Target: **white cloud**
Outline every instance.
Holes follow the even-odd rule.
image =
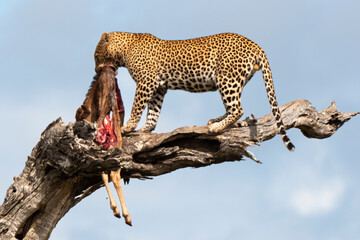
[[[310,186],[301,187],[294,191],[290,198],[290,203],[293,209],[298,213],[303,216],[307,216],[330,212],[336,208],[342,196],[345,191],[345,184],[343,180],[339,178],[334,178],[326,183],[326,184]]]
[[[316,219],[330,216],[335,211],[343,212],[342,201],[348,201],[345,197],[346,191],[350,191],[351,185],[349,185],[349,177],[343,174],[343,165],[338,162],[331,159],[331,147],[323,142],[317,141],[305,148],[298,148],[298,156],[291,157],[292,161],[281,161],[281,167],[276,168],[276,172],[272,172],[272,178],[269,185],[268,192],[268,197],[271,204],[271,208],[275,211],[286,211],[289,215],[300,221],[303,217]],[[297,144],[301,146],[301,141]]]

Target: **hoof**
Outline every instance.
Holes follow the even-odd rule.
[[[132,226],[132,223],[130,215],[123,215],[124,219],[125,219],[125,223],[130,226]]]
[[[113,210],[113,215],[117,218],[121,218],[120,213],[117,207],[114,209]]]

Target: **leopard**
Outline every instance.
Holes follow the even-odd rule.
[[[125,67],[137,85],[130,117],[125,126],[121,127],[121,133],[127,134],[135,130],[146,107],[147,107],[146,122],[139,132],[149,133],[155,129],[161,109],[164,97],[168,90],[183,90],[196,93],[218,90],[226,111],[224,115],[208,121],[207,126],[210,133],[217,134],[238,121],[244,113],[241,104],[241,95],[244,87],[257,71],[261,70],[270,106],[281,138],[288,150],[293,151],[295,147],[287,135],[276,98],[270,65],[264,50],[254,42],[244,36],[234,33],[223,33],[184,40],[163,40],[149,33],[105,32],[101,36],[94,53],[95,65],[95,73],[100,73],[104,66],[110,66],[114,68]]]

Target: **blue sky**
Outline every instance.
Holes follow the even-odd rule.
[[[270,61],[278,100],[281,105],[296,99],[307,99],[320,110],[325,109],[334,99],[339,110],[346,112],[360,111],[360,83],[358,74],[360,59],[359,1],[281,1],[204,1],[200,0],[164,1],[91,1],[79,0],[45,1],[3,0],[0,4],[0,34],[1,74],[0,101],[2,136],[0,143],[0,196],[2,200],[14,176],[19,175],[31,150],[38,141],[41,133],[50,122],[61,116],[66,123],[73,121],[76,109],[80,106],[94,74],[93,52],[102,32],[120,31],[135,32],[147,32],[164,39],[184,39],[224,32],[234,32],[244,35],[262,46]],[[184,169],[147,181],[133,180],[123,189],[134,226],[131,228],[112,216],[105,189],[100,189],[75,207],[58,223],[50,238],[62,240],[83,239],[263,239],[314,239],[339,240],[360,238],[360,197],[359,182],[360,158],[357,151],[359,144],[360,120],[358,116],[346,124],[332,138],[321,140],[307,139],[296,129],[287,132],[296,147],[295,153],[288,152],[279,137],[250,149],[264,164],[258,165],[251,161],[227,163],[200,169]],[[225,113],[218,92],[195,94],[170,90],[166,96],[156,131],[166,132],[185,125],[204,125],[208,120]],[[252,113],[259,118],[270,111],[261,74],[257,73],[244,89],[242,100],[245,118]],[[126,119],[128,119],[136,86],[125,69],[119,69],[118,79],[126,109]]]

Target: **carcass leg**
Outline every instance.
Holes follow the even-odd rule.
[[[114,216],[120,218],[120,213],[117,206],[116,201],[114,199],[110,190],[109,183],[109,179],[108,174],[103,172],[102,174],[102,178],[105,184],[106,189],[109,196],[110,202],[110,206],[113,211]]]
[[[122,125],[121,118],[123,115],[123,113],[121,117],[121,113],[120,113],[113,111],[113,119],[112,117],[113,123],[113,127],[117,142],[115,147],[118,148],[122,148],[122,137],[121,133],[120,128]]]
[[[120,169],[116,171],[111,171],[110,176],[118,195],[120,202],[120,203],[122,210],[122,214],[125,220],[125,223],[131,226],[132,226],[131,219],[130,215],[126,206],[124,198],[122,191],[121,184],[121,177],[120,172],[121,174],[121,169]]]

